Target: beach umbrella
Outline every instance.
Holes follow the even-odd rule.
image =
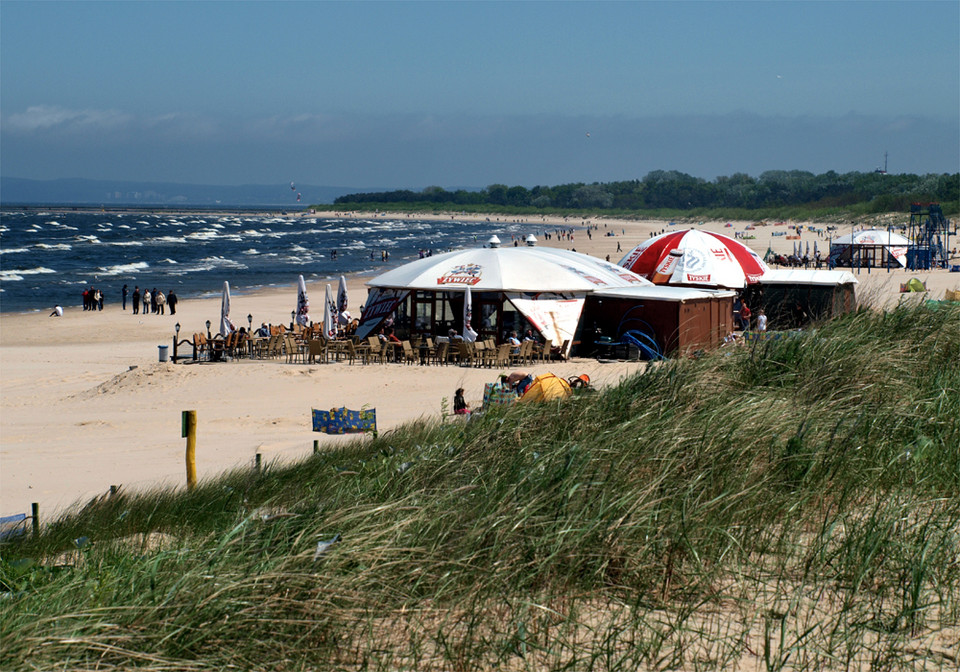
[[[336,305],[332,298],[331,284],[327,283],[325,293],[325,303],[323,323],[324,333],[325,338],[330,339],[334,339],[337,333],[335,321]]]
[[[476,341],[478,333],[473,330],[471,325],[472,319],[472,295],[470,287],[467,286],[464,293],[463,326],[462,336],[465,341],[472,342]]]
[[[336,300],[337,314],[337,321],[345,326],[349,320],[349,313],[347,313],[348,301],[348,294],[345,276],[341,275],[339,281]]]
[[[296,323],[302,326],[308,326],[310,322],[309,311],[309,305],[304,277],[301,274],[298,278],[297,308],[296,311]]]
[[[673,231],[648,239],[632,250],[620,261],[620,265],[658,284],[698,285],[711,287],[740,288],[757,282],[769,269],[759,255],[743,243],[727,235],[694,229]]]
[[[805,253],[807,257],[808,256],[810,255],[810,248],[809,241],[807,241],[806,244],[806,249]]]
[[[220,335],[226,336],[237,329],[230,319],[230,290],[228,281],[225,280],[222,292],[220,331]]]
[[[815,256],[819,253],[817,241],[814,241],[814,256]]]

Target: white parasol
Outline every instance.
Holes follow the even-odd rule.
[[[345,277],[341,274],[339,281],[336,300],[337,316],[337,321],[341,324],[346,325],[349,320],[349,314],[347,313],[348,299],[347,286]]]
[[[230,319],[230,290],[228,281],[225,281],[223,286],[221,310],[220,335],[225,336],[229,335],[237,329]]]
[[[304,277],[301,274],[298,278],[298,290],[296,316],[296,323],[302,326],[308,326],[310,322],[309,311],[309,305]]]
[[[325,293],[325,302],[323,324],[325,338],[330,339],[335,339],[337,334],[335,320],[334,316],[336,312],[336,305],[332,298],[331,284],[327,283]]]
[[[473,330],[471,325],[472,317],[472,294],[469,284],[465,290],[464,297],[463,320],[463,329],[462,334],[464,341],[475,342],[478,334]]]

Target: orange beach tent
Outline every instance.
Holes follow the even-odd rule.
[[[551,373],[548,373],[537,376],[527,389],[523,395],[518,399],[518,403],[548,401],[556,399],[564,399],[572,396],[572,390],[570,384],[565,380]]]

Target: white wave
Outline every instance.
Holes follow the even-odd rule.
[[[23,253],[28,252],[31,250],[28,248],[10,248],[6,249],[0,249],[0,254],[8,254]]]
[[[78,235],[74,237],[74,240],[81,242],[100,243],[100,239],[94,235]]]
[[[215,239],[220,235],[216,230],[209,230],[198,231],[187,235],[186,238],[190,240],[211,240]]]
[[[173,236],[160,236],[149,240],[150,242],[171,243],[187,243],[188,241],[185,237]]]
[[[55,270],[44,267],[38,267],[30,269],[24,269],[6,270],[0,271],[0,282],[9,281],[19,281],[24,279],[23,276],[31,275],[48,274],[56,273]]]
[[[136,246],[143,246],[144,242],[134,241],[127,241],[123,242],[112,242],[106,243],[106,245],[115,246],[125,247]]]
[[[262,237],[266,234],[254,229],[247,230],[241,231],[241,235],[252,237]]]
[[[117,226],[121,229],[133,230],[133,227],[129,225],[125,224],[122,224]],[[144,225],[147,225],[147,222],[143,222]]]
[[[248,249],[243,251],[242,253],[246,255],[257,255],[261,253],[255,248],[250,248]]]
[[[54,244],[39,243],[35,244],[36,248],[47,250],[72,250],[72,245],[64,243]]]
[[[137,223],[136,224],[145,226],[149,226],[149,222],[148,222],[144,220],[139,220],[135,222]],[[131,228],[130,226],[124,225],[124,228]]]
[[[172,272],[169,274],[179,276],[191,273],[219,269],[230,269],[243,270],[248,269],[246,265],[236,261],[220,256],[205,257],[192,265],[180,267],[176,272]]]
[[[122,264],[106,267],[100,267],[98,270],[98,275],[111,276],[133,273],[150,267],[147,262],[133,262],[135,263]]]
[[[51,220],[46,222],[47,225],[58,226],[60,226],[60,222],[56,220]]]
[[[175,260],[167,258],[164,259],[160,262],[163,263],[171,264],[175,265],[179,263]]]

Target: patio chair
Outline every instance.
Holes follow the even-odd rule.
[[[321,359],[325,364],[328,360],[328,353],[325,342],[321,339],[312,339],[307,342],[307,361],[310,363],[317,363]]]
[[[417,353],[414,349],[410,341],[405,340],[401,342],[403,362],[409,364],[417,363],[418,359]]]
[[[301,363],[305,363],[305,351],[306,349],[302,344],[298,343],[291,333],[287,333],[284,337],[284,346],[287,357],[287,363],[294,363],[299,360]]]

